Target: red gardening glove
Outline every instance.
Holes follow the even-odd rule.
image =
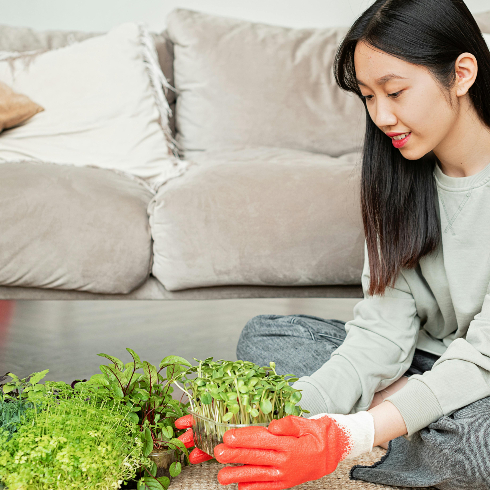
[[[353,415],[323,414],[308,419],[295,416],[287,416],[282,419],[271,421],[268,427],[251,427],[227,430],[223,438],[224,443],[216,446],[214,451],[215,457],[220,463],[241,463],[245,466],[225,467],[218,472],[218,481],[223,485],[238,482],[238,490],[277,490],[289,488],[311,480],[315,480],[333,472],[341,461],[372,450],[374,439],[374,419],[369,412],[359,412]]]
[[[175,427],[178,429],[188,429],[185,433],[178,437],[184,444],[186,448],[194,447],[192,425],[193,418],[191,414],[185,416],[178,418],[175,422]],[[201,450],[195,447],[189,454],[189,459],[190,463],[195,464],[201,463],[209,460],[214,458],[211,456]]]

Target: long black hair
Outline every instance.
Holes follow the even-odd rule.
[[[334,73],[337,84],[344,90],[357,94],[364,104],[366,112],[366,130],[363,148],[361,180],[361,210],[370,268],[369,295],[384,294],[386,286],[393,286],[401,268],[415,268],[422,257],[436,250],[441,238],[436,185],[433,172],[438,160],[432,151],[418,160],[407,160],[392,144],[391,140],[372,121],[357,83],[354,62],[354,54],[357,43],[362,41],[371,46],[410,63],[426,67],[447,95],[456,82],[455,61],[461,53],[470,52],[477,58],[478,68],[477,78],[468,92],[479,118],[490,128],[490,52],[479,27],[463,0],[377,0],[357,19],[344,38],[337,51],[334,64]]]

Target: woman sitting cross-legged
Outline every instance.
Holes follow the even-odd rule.
[[[357,95],[366,110],[366,130],[362,155],[361,206],[365,237],[362,283],[365,298],[354,307],[354,318],[347,322],[308,315],[258,315],[244,326],[237,347],[237,358],[264,366],[274,360],[277,372],[301,377],[292,386],[302,392],[301,407],[311,412],[305,417],[288,416],[264,426],[228,430],[214,455],[219,462],[243,464],[219,470],[220,484],[239,482],[239,490],[283,489],[333,473],[340,461],[357,457],[379,444],[388,449],[386,455],[372,466],[354,466],[349,478],[393,486],[480,490],[490,487],[490,51],[476,21],[462,0],[376,0],[355,22],[339,46],[334,63],[334,77],[341,88]]]

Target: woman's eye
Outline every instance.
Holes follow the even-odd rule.
[[[388,94],[388,97],[396,98],[400,95],[402,91],[400,91],[392,94]],[[361,98],[365,100],[372,100],[370,99],[374,96],[362,96],[361,94]]]

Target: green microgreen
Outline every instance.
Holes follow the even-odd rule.
[[[36,490],[82,488],[104,490],[119,488],[120,484],[136,475],[136,469],[148,463],[143,454],[143,443],[139,428],[130,418],[131,406],[114,402],[96,387],[77,382],[74,388],[65,383],[46,381],[44,385],[38,383],[48,370],[23,379],[9,373],[13,381],[2,386],[3,400],[5,404],[22,402],[25,398],[30,401],[29,408],[23,411],[15,432],[4,429],[0,429],[0,479],[10,490],[31,489]]]
[[[188,369],[181,380],[181,387],[176,379],[175,384],[188,395],[192,411],[217,423],[240,424],[268,424],[271,420],[281,418],[287,415],[293,415],[300,416],[308,411],[302,409],[298,404],[301,399],[300,390],[293,389],[289,384],[299,380],[291,374],[277,375],[275,368],[275,363],[271,362],[269,367],[261,367],[251,362],[245,361],[227,361],[223,360],[215,361],[210,357],[203,361],[195,359],[199,364]]]

